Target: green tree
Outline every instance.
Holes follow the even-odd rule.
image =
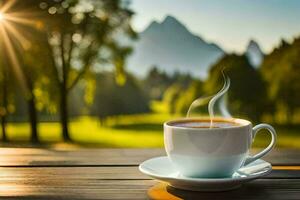
[[[125,84],[121,85],[115,81],[114,74],[110,73],[102,73],[96,75],[96,81],[95,85],[97,85],[95,93],[95,97],[94,101],[91,106],[91,114],[99,117],[100,121],[103,122],[107,117],[114,116],[129,114],[144,113],[149,111],[148,100],[140,85],[136,79],[132,75],[127,75],[127,80]]]
[[[31,142],[38,142],[37,116],[38,110],[37,105],[44,103],[45,96],[41,94],[46,79],[50,83],[48,76],[50,71],[49,64],[49,51],[44,48],[48,41],[48,38],[43,36],[46,34],[41,34],[41,27],[43,25],[37,12],[38,6],[38,1],[33,0],[23,1],[10,1],[4,0],[2,3],[3,8],[6,8],[4,12],[5,17],[2,28],[2,37],[5,44],[3,48],[7,50],[6,59],[10,61],[12,71],[14,72],[14,79],[18,80],[21,91],[27,103],[28,110],[31,128]],[[16,87],[16,91],[20,91]]]
[[[11,93],[14,84],[10,82],[13,80],[11,75],[11,71],[9,69],[8,62],[6,62],[6,60],[3,49],[4,49],[2,45],[1,47],[2,51],[1,49],[0,64],[0,113],[1,121],[2,137],[2,141],[7,141],[7,135],[6,128],[7,116],[12,110],[9,108],[13,108],[12,102],[13,96],[12,91]]]
[[[55,100],[55,96],[51,96],[51,92],[53,95],[55,88],[51,85],[52,83],[51,76],[48,75],[51,74],[51,63],[49,55],[50,51],[44,48],[44,44],[47,43],[47,38],[42,36],[45,35],[40,33],[42,32],[30,31],[27,30],[27,33],[31,35],[27,37],[34,37],[31,40],[30,46],[23,54],[22,58],[20,59],[22,62],[22,68],[24,80],[27,87],[25,98],[27,104],[30,122],[31,128],[31,142],[38,142],[39,140],[37,125],[38,123],[38,112],[44,109],[51,109],[53,106]]]
[[[188,110],[190,106],[193,101],[201,96],[203,96],[203,82],[202,82],[198,80],[194,80],[185,90],[182,90],[180,94],[177,98],[174,105],[175,113],[180,114],[186,115]]]
[[[124,64],[124,60],[130,52],[130,48],[118,44],[121,37],[135,37],[135,34],[131,28],[130,24],[130,20],[133,13],[119,0],[112,1],[108,0],[91,1],[77,0],[66,0],[56,1],[46,0],[44,1],[38,1],[40,6],[44,12],[43,19],[45,22],[44,30],[48,37],[48,45],[52,53],[51,53],[53,72],[53,84],[55,84],[59,95],[59,109],[63,138],[67,141],[71,141],[68,128],[68,96],[71,90],[84,76],[91,69],[96,68],[99,64],[104,64],[108,66],[114,66],[118,83],[124,83],[125,80],[123,70]]]
[[[221,88],[224,83],[221,71],[225,69],[226,76],[227,74],[231,80],[231,85],[228,92],[228,98],[229,110],[231,114],[235,116],[239,116],[249,118],[257,122],[264,113],[264,108],[266,104],[266,97],[265,84],[260,75],[249,63],[247,57],[243,55],[241,56],[233,54],[225,56],[214,65],[211,68],[209,72],[209,76],[205,83],[204,88],[205,93],[210,94],[214,94]]]
[[[163,101],[167,106],[168,104],[168,111],[170,114],[174,114],[176,112],[175,108],[176,109],[175,105],[178,98],[181,93],[182,90],[184,89],[183,86],[178,83],[175,83],[168,87],[164,93],[163,97]]]
[[[144,90],[148,92],[150,98],[156,100],[161,100],[163,95],[163,94],[167,88],[168,87],[172,84],[172,78],[165,73],[166,72],[161,72],[157,66],[153,66],[150,70],[146,77],[144,81]]]
[[[268,85],[268,93],[269,97],[273,103],[274,107],[273,111],[272,116],[276,116],[277,122],[282,123],[292,123],[294,114],[296,110],[300,108],[300,63],[299,59],[300,55],[300,38],[296,38],[291,45],[284,41],[282,41],[281,45],[268,55],[266,57],[261,67],[261,73]]]
[[[164,91],[163,100],[168,106],[168,109],[171,114],[178,113],[183,113],[186,106],[189,102],[187,100],[185,103],[184,99],[186,98],[185,95],[187,95],[186,90],[193,90],[188,88],[196,86],[199,89],[197,84],[201,82],[197,80],[193,80],[191,76],[188,74],[182,74],[176,71],[172,77],[170,77],[170,81],[172,84]],[[177,102],[182,101],[182,104]],[[176,107],[180,105],[180,108]]]

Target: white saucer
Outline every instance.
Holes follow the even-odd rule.
[[[148,160],[139,165],[139,169],[141,172],[153,178],[161,181],[166,182],[171,186],[175,188],[194,191],[222,191],[231,190],[240,187],[244,183],[261,177],[270,173],[272,169],[271,164],[263,160],[259,159],[239,169],[232,177],[226,178],[193,178],[185,177],[179,174],[173,166],[167,157],[157,157]]]

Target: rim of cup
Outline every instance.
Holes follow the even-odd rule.
[[[167,121],[164,123],[164,127],[176,129],[183,129],[188,130],[186,129],[195,130],[207,130],[226,129],[230,129],[247,127],[248,126],[253,124],[249,121],[245,119],[237,118],[232,118],[218,117],[214,117],[214,121],[215,120],[219,122],[225,122],[239,124],[235,126],[225,127],[218,128],[220,127],[214,128],[206,128],[188,127],[179,126],[173,125],[180,122],[189,121],[197,121],[202,120],[200,121],[210,122],[210,118],[208,117],[192,117],[190,118],[179,118]]]

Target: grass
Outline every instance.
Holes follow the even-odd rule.
[[[156,113],[139,115],[124,116],[120,116],[116,118],[108,119],[105,126],[101,125],[100,124],[97,118],[85,117],[81,117],[71,121],[69,125],[72,139],[77,143],[85,145],[90,145],[100,147],[163,147],[163,122],[172,119],[176,118],[176,116],[172,116],[163,112],[159,112],[161,106],[156,102],[155,109]],[[277,147],[282,148],[300,148],[300,126],[289,127],[281,126],[275,126],[278,136]],[[38,127],[41,141],[46,143],[53,142],[58,142],[62,141],[60,133],[60,125],[56,122],[41,122]],[[7,128],[8,132],[8,139],[11,141],[28,141],[30,136],[30,128],[28,123],[9,123]],[[269,135],[262,131],[262,133],[257,134],[254,144],[255,147],[263,147],[267,146],[270,140]]]
[[[96,146],[111,147],[159,147],[163,146],[162,122],[171,118],[167,115],[157,114],[148,114],[146,115],[121,116],[116,119],[110,119],[105,126],[100,125],[99,121],[95,118],[87,117],[82,117],[75,120],[71,121],[69,125],[72,139],[78,143]],[[58,142],[62,140],[60,133],[60,127],[59,123],[41,122],[38,127],[40,135],[39,136],[42,142]],[[30,128],[28,123],[9,123],[7,127],[8,135],[8,139],[11,141],[28,141],[30,136]]]

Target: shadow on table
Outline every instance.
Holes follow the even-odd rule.
[[[241,187],[241,188],[229,191],[223,192],[198,192],[182,190],[171,187],[164,183],[159,183],[151,187],[148,191],[148,195],[150,199],[169,199],[173,200],[186,199],[209,200],[218,199],[216,200],[231,199],[240,199],[255,200],[264,198],[268,199],[270,197],[268,193],[262,188],[258,186],[252,185],[246,185]]]

